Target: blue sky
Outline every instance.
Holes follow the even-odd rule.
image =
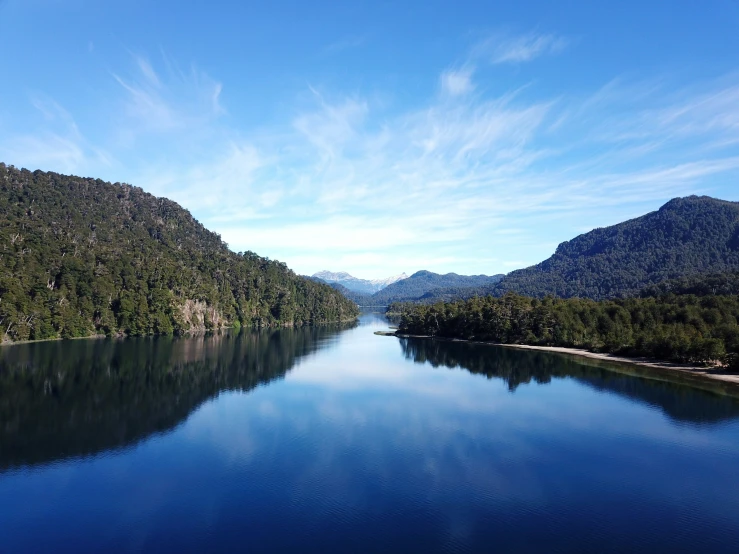
[[[739,201],[739,3],[733,0],[648,2],[528,1],[284,2],[160,2],[101,0],[0,0],[0,160],[13,165],[127,182],[179,202],[238,251],[247,249],[284,262],[301,274],[326,269],[372,278],[422,269],[469,274],[505,272],[545,260],[562,240],[654,210],[672,197],[698,193]]]

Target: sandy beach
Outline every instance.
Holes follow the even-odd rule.
[[[721,382],[729,385],[739,387],[739,375],[726,373],[719,367],[694,366],[663,361],[647,358],[617,356],[605,353],[597,353],[582,349],[562,347],[555,347],[497,343],[482,341],[471,341],[459,339],[448,339],[439,337],[399,334],[391,331],[383,332],[377,331],[377,335],[413,338],[431,338],[454,342],[468,342],[472,344],[481,344],[526,350],[534,350],[552,352],[594,360],[641,367],[662,372],[675,374],[688,378],[692,381],[699,380],[708,380]]]
[[[590,352],[586,350],[580,349],[561,347],[552,347],[511,344],[496,344],[499,346],[529,350],[537,350],[562,353],[593,359],[601,360],[620,363],[624,363],[657,369],[671,370],[693,375],[719,380],[739,385],[739,375],[735,374],[722,373],[721,368],[711,367],[693,366],[667,362],[646,358],[634,358],[618,356],[610,354]]]

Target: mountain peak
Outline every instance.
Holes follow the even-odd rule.
[[[337,283],[352,291],[368,294],[372,294],[381,290],[391,284],[395,283],[408,277],[405,273],[387,278],[370,280],[357,278],[346,272],[333,272],[324,270],[314,274],[313,277],[330,283]]]
[[[374,285],[383,285],[383,288],[389,285],[404,279],[408,279],[408,275],[404,272],[403,273],[393,276],[382,279],[375,279],[369,281]]]
[[[722,272],[739,268],[739,203],[703,196],[689,196],[671,199],[658,210],[612,226],[595,229],[560,244],[550,258],[534,266],[512,272],[497,286],[497,293],[511,291],[530,296],[588,297],[596,300],[635,295],[646,287],[666,280],[702,273]]]
[[[432,277],[440,275],[427,270],[419,270],[411,275],[411,278],[428,277]]]
[[[346,272],[333,272],[326,270],[321,270],[312,276],[320,279],[330,281],[335,281],[349,279],[354,279],[356,278]]]
[[[704,195],[692,195],[684,197],[677,197],[670,200],[659,208],[659,212],[683,209],[689,209],[699,207],[730,205],[736,206],[738,203],[715,198]]]

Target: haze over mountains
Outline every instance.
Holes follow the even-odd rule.
[[[409,277],[404,273],[382,279],[367,280],[354,277],[346,272],[333,272],[324,270],[316,273],[311,277],[319,279],[330,284],[335,283],[342,285],[351,291],[367,294],[372,294],[381,290],[389,285]]]
[[[415,273],[407,279],[393,284],[373,295],[372,300],[381,305],[402,301],[415,300],[421,301],[439,295],[449,294],[449,290],[460,289],[465,290],[494,285],[502,279],[504,275],[479,275],[467,276],[450,273],[443,275],[423,270]]]
[[[384,281],[389,283],[379,288],[372,295],[363,291],[361,282],[368,283],[372,282],[357,279],[344,272],[340,273],[320,272],[314,275],[314,279],[322,279],[321,275],[332,277],[332,281],[326,281],[353,301],[362,306],[383,306],[393,302],[410,301],[424,301],[431,299],[455,298],[459,290],[466,292],[474,291],[481,287],[490,286],[500,281],[503,275],[496,275],[492,276],[480,275],[467,276],[450,273],[443,275],[424,270],[420,270],[408,277],[404,273],[397,277],[392,277]],[[381,283],[380,279],[373,283]]]
[[[613,226],[596,229],[560,244],[552,256],[539,264],[504,275],[489,276],[462,276],[454,274],[440,275],[426,271],[420,271],[375,293],[370,298],[350,294],[351,299],[361,305],[384,305],[394,302],[412,301],[425,303],[465,299],[477,296],[501,296],[508,292],[540,298],[545,296],[590,298],[595,300],[636,296],[644,289],[669,280],[684,279],[703,274],[721,274],[739,269],[739,203],[721,200],[705,196],[690,196],[669,201],[658,210]]]

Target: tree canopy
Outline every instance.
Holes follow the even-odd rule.
[[[393,311],[401,314],[399,328],[401,333],[512,344],[573,347],[628,356],[645,356],[670,361],[695,363],[724,362],[736,370],[739,359],[739,296],[721,296],[669,295],[658,297],[621,299],[598,301],[577,298],[561,299],[550,297],[539,299],[509,293],[502,297],[477,297],[467,301],[432,305],[404,304],[391,307]]]
[[[739,203],[720,200],[704,196],[691,196],[671,200],[657,211],[610,227],[596,229],[559,245],[554,255],[537,265],[509,273],[496,285],[487,289],[487,293],[499,296],[509,291],[533,297],[552,295],[565,298],[576,297],[599,299],[635,296],[645,287],[670,279],[678,279],[702,273],[722,272],[739,269]]]
[[[156,197],[134,186],[39,171],[32,172],[0,164],[0,302],[0,337],[3,341],[88,336],[93,334],[130,335],[167,334],[232,326],[285,326],[353,319],[359,309],[332,288],[296,275],[284,263],[272,261],[251,252],[233,253],[217,234],[207,230],[186,210],[171,200]]]

